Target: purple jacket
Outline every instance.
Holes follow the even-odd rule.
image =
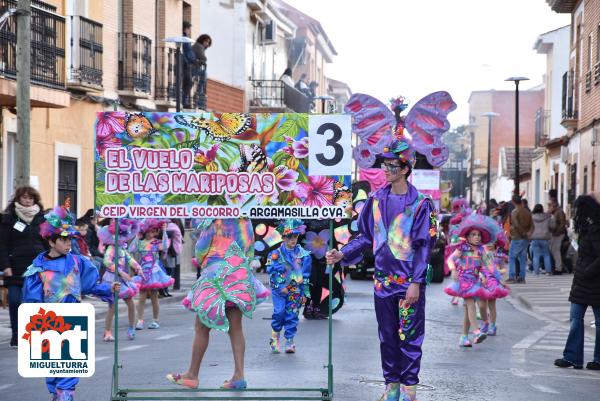
[[[373,209],[375,199],[378,205],[382,221],[387,231],[387,241],[375,250],[375,274],[374,278],[375,294],[380,297],[385,297],[399,293],[405,292],[410,282],[425,284],[430,250],[435,239],[430,233],[434,208],[432,201],[428,198],[423,198],[413,185],[408,184],[408,192],[404,195],[397,195],[391,194],[391,184],[370,195],[363,208],[358,220],[359,235],[340,250],[344,253],[343,265],[357,264],[362,258],[362,251],[367,247],[373,247],[376,233],[375,228],[376,224]],[[399,233],[389,232],[389,228],[393,221],[402,213],[409,214],[415,211],[411,227],[406,228],[405,236],[410,243],[414,252],[411,260],[401,260],[395,257],[389,245],[389,239],[401,237]]]

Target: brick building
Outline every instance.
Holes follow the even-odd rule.
[[[50,206],[63,201],[66,196],[71,197],[73,210],[78,216],[93,206],[94,186],[94,124],[97,112],[111,110],[118,104],[119,109],[136,111],[173,110],[175,105],[174,45],[162,42],[165,37],[181,35],[182,20],[199,20],[199,0],[111,0],[97,1],[71,0],[65,1],[57,0],[37,1],[32,2],[32,16],[31,105],[31,183],[39,189],[44,205]],[[2,180],[0,198],[4,206],[14,191],[16,144],[18,136],[15,111],[16,95],[16,67],[15,63],[16,29],[14,17],[10,17],[3,29],[0,45],[0,103],[2,107],[0,125],[2,143],[0,167]],[[16,7],[16,0],[0,0],[0,10]],[[194,26],[193,36],[199,35],[199,26]]]
[[[600,155],[600,144],[598,133],[600,124],[600,3],[592,0],[547,0],[548,5],[555,12],[571,14],[571,20],[569,58],[569,70],[563,76],[563,90],[561,94],[562,106],[562,124],[567,130],[566,139],[562,145],[561,155],[568,168],[566,176],[567,188],[564,206],[571,206],[578,195],[598,191],[600,187],[600,178],[598,172],[598,159]]]

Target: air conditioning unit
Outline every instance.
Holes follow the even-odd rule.
[[[266,24],[264,28],[264,32],[262,44],[273,44],[277,42],[277,37],[278,31],[277,22],[273,20],[269,20]]]
[[[561,151],[560,155],[561,159],[562,162],[567,163],[569,162],[569,151],[568,147],[563,146],[562,148],[561,146]]]

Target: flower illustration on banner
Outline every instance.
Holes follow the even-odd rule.
[[[305,236],[305,248],[309,251],[318,259],[320,259],[324,257],[328,249],[329,230],[325,229],[319,232],[318,234],[312,231],[308,231]]]
[[[142,205],[155,205],[160,204],[160,203],[162,199],[162,195],[158,194],[148,194],[146,195],[140,195],[139,198],[139,203]]]
[[[304,137],[298,141],[294,140],[295,139],[288,136],[285,136],[285,139],[288,145],[284,150],[287,153],[298,159],[302,159],[308,157],[308,137]]]
[[[295,197],[300,199],[307,206],[330,206],[333,202],[333,193],[334,179],[326,176],[308,176],[309,183],[298,183],[296,188],[293,192]]]
[[[195,161],[206,168],[207,171],[218,171],[219,168],[216,162],[217,152],[219,148],[219,144],[214,144],[211,148],[206,151],[198,149],[195,154]]]
[[[116,134],[123,132],[125,129],[125,118],[126,116],[124,112],[116,112],[114,113],[98,113],[98,119],[96,129],[96,141],[97,151],[102,159],[104,156],[104,151],[108,148],[122,147],[121,140],[116,137]]]
[[[288,168],[288,167],[280,165],[281,166],[276,166],[273,170],[276,180],[276,184],[281,190],[286,191],[292,191],[297,187],[298,172]]]
[[[112,113],[98,113],[98,120],[96,129],[96,133],[98,138],[106,139],[109,137],[114,136],[114,134],[122,132],[125,130],[125,122],[126,114],[123,112],[114,112]]]

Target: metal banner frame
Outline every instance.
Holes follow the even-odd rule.
[[[111,401],[148,400],[312,400],[331,401],[333,397],[333,374],[332,351],[333,344],[332,321],[333,281],[334,265],[327,265],[328,273],[329,300],[328,305],[328,363],[322,367],[327,368],[327,388],[250,388],[243,390],[212,388],[187,389],[182,387],[172,388],[123,388],[119,386],[119,369],[123,369],[123,365],[119,363],[119,330],[118,293],[114,293],[114,352],[111,389]],[[119,231],[118,228],[115,233],[115,265],[118,270],[119,247],[118,243]],[[329,248],[333,249],[333,220],[331,220],[329,229],[330,233]],[[249,396],[245,393],[261,393],[266,395]],[[117,228],[120,220],[115,219],[115,224]],[[166,395],[169,393],[176,393],[182,395]],[[292,395],[299,392],[303,395]]]

